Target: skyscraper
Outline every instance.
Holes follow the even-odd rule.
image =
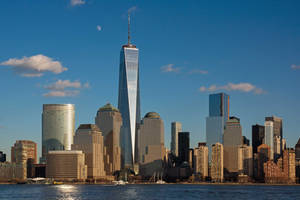
[[[224,168],[223,161],[224,163],[223,150],[223,146],[221,143],[217,143],[212,145],[212,154],[210,170],[210,174],[212,181],[218,182],[222,182],[224,178],[224,174],[223,173]]]
[[[164,138],[164,125],[163,121],[158,113],[154,112],[149,112],[144,117],[140,126],[138,148],[139,155],[140,173],[143,177],[150,177],[154,175],[154,173],[161,174],[163,170],[163,159],[165,155]]]
[[[105,169],[106,173],[110,175],[111,175],[116,171],[120,170],[121,168],[121,158],[120,135],[120,131],[122,124],[122,119],[121,114],[118,109],[114,107],[110,104],[109,103],[99,109],[96,116],[95,121],[96,125],[98,126],[102,133],[104,140],[104,144],[106,151],[106,153],[104,157]]]
[[[97,126],[93,124],[81,124],[77,130],[76,129],[76,133],[74,137],[74,144],[72,144],[72,150],[80,150],[84,153],[85,157],[85,163],[87,166],[87,177],[90,178],[96,179],[105,176],[104,163],[104,150],[103,137],[101,132]]]
[[[75,128],[75,106],[72,104],[43,104],[42,123],[42,155],[41,162],[45,164],[46,156],[49,150],[71,150],[71,144],[73,143],[73,139]]]
[[[242,169],[242,152],[240,148],[243,142],[242,132],[242,128],[240,124],[240,119],[236,117],[230,117],[230,118],[226,123],[226,125],[223,137],[224,159],[224,167],[225,171],[224,176],[227,178],[236,178],[239,173]]]
[[[182,130],[182,126],[180,122],[172,122],[171,127],[171,151],[173,155],[178,156],[178,132],[181,132]]]
[[[256,153],[257,153],[257,149],[262,143],[263,145],[263,141],[265,136],[265,127],[261,125],[260,125],[257,124],[252,126],[252,144],[253,154]]]
[[[265,121],[268,122],[268,121],[273,122],[273,138],[278,137],[280,138],[280,150],[279,148],[280,154],[278,155],[275,154],[275,149],[273,149],[274,155],[274,159],[277,159],[281,154],[282,156],[283,147],[282,149],[283,145],[283,141],[282,143],[283,135],[283,131],[282,118],[276,117],[277,116],[273,116],[269,117],[265,117]],[[275,148],[274,145],[273,148]]]
[[[190,158],[189,160],[190,140],[190,133],[188,132],[179,132],[178,135],[178,149],[179,159],[181,163],[185,162],[189,162]],[[194,166],[189,166],[192,167]]]
[[[123,167],[128,168],[132,168],[135,161],[136,151],[136,137],[140,122],[140,103],[139,80],[139,63],[138,61],[139,51],[136,46],[130,43],[130,17],[128,14],[128,44],[122,46],[120,57],[119,80],[119,85],[118,108],[122,114],[123,124],[121,130],[121,149],[122,161]]]
[[[194,149],[194,173],[199,176],[201,177],[198,177],[202,180],[205,180],[208,175],[208,148],[206,145],[206,143],[199,143],[197,148]]]
[[[273,160],[274,158],[274,138],[273,129],[274,131],[273,126],[273,122],[271,121],[266,121],[265,124],[265,131],[264,144],[267,144],[270,148],[270,159]]]
[[[229,97],[227,94],[223,93],[219,93],[217,94],[213,94],[209,95],[209,117],[206,118],[206,137],[207,145],[209,149],[209,161],[211,158],[211,150],[212,144],[218,143],[218,142],[222,144],[223,142],[223,138],[224,130],[226,123],[229,118]]]

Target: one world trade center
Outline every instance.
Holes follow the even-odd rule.
[[[139,51],[136,46],[130,43],[130,17],[128,14],[128,43],[125,45],[123,45],[120,54],[119,82],[118,107],[120,111],[122,116],[123,122],[120,135],[122,168],[132,168],[135,161],[135,156],[137,156],[137,131],[139,126],[140,120],[140,105],[139,82],[139,63],[138,61]]]

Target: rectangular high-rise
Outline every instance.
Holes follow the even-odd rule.
[[[182,131],[182,126],[180,122],[172,122],[171,127],[171,151],[173,155],[178,156],[178,133]]]
[[[274,158],[274,141],[273,122],[271,121],[266,121],[264,125],[265,125],[265,131],[264,144],[267,144],[270,148],[270,159],[273,160]]]
[[[130,15],[128,15],[128,43],[125,45],[123,45],[120,54],[119,81],[118,108],[121,113],[123,121],[123,124],[121,128],[121,148],[122,168],[133,168],[133,164],[136,162],[138,154],[137,151],[137,134],[140,122],[140,103],[139,80],[139,49],[134,45],[130,43]]]
[[[189,153],[190,147],[189,149],[190,143],[190,133],[188,132],[179,132],[178,135],[178,149],[179,159],[181,163],[185,162],[189,162]]]
[[[218,93],[216,94],[210,94],[209,97],[209,115],[206,119],[206,137],[207,145],[209,149],[209,160],[211,160],[211,146],[216,143],[223,143],[223,138],[224,130],[226,123],[229,118],[229,112],[230,114],[229,105],[229,97],[227,94],[223,93]]]
[[[257,124],[252,126],[252,144],[253,154],[256,153],[257,153],[257,149],[262,143],[263,145],[263,141],[265,136],[265,127],[261,125],[260,125]]]
[[[217,143],[212,145],[212,156],[210,168],[210,174],[212,181],[219,182],[223,182],[224,176],[224,167],[223,163],[224,163],[223,149],[223,145],[221,143]]]

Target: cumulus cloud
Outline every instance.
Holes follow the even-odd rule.
[[[188,74],[208,74],[208,71],[206,70],[195,69],[190,71],[189,70]]]
[[[98,31],[101,31],[102,29],[103,28],[99,25],[96,26],[96,27]]]
[[[291,69],[295,70],[299,70],[300,69],[300,65],[297,65],[293,64],[292,66],[291,64]]]
[[[173,72],[177,73],[180,72],[180,68],[178,67],[174,67],[174,64],[167,64],[169,65],[165,65],[161,67],[161,72],[168,73]]]
[[[70,0],[71,7],[72,6],[77,6],[82,5],[86,3],[84,0]]]
[[[80,89],[89,88],[90,86],[88,82],[87,82],[83,84],[79,81],[73,81],[73,82],[69,80],[59,80],[54,83],[44,86],[45,90],[46,89],[50,91],[42,95],[46,97],[70,97],[79,95],[80,91]]]
[[[134,6],[128,9],[128,13],[131,13],[136,11],[137,10],[137,6]]]
[[[247,92],[252,92],[255,94],[262,94],[266,92],[264,90],[253,85],[249,83],[239,83],[237,84],[229,83],[226,85],[220,86],[214,85],[208,86],[210,87],[201,86],[199,89],[200,92],[213,92],[221,90],[230,91],[237,91],[244,92],[249,93]]]
[[[40,54],[34,56],[28,57],[24,56],[24,57],[20,59],[16,58],[12,58],[6,61],[0,63],[0,65],[5,66],[9,66],[18,74],[24,77],[38,77],[43,76],[45,72],[51,72],[55,74],[57,74],[62,73],[62,72],[67,70],[67,68],[62,66],[62,64],[58,61],[56,61],[49,57]]]

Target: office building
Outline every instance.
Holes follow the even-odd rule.
[[[172,122],[171,125],[171,153],[172,151],[173,155],[178,156],[178,133],[182,131],[182,124],[179,122]]]
[[[13,147],[11,147],[11,161],[12,163],[16,163],[18,165],[23,165],[23,176],[29,178],[33,177],[32,176],[31,172],[32,170],[32,166],[37,163],[37,145],[35,142],[27,140],[17,140]]]
[[[178,152],[180,163],[186,162],[189,163],[189,158],[190,142],[190,133],[188,132],[179,132],[178,135]]]
[[[276,117],[277,116],[273,116],[269,117],[265,117],[265,121],[268,122],[273,122],[273,138],[278,137],[280,138],[280,155],[277,156],[274,152],[274,145],[273,148],[273,152],[274,156],[273,154],[275,160],[275,162],[277,158],[282,155],[282,148],[283,142],[282,144],[283,134],[283,127],[282,118]]]
[[[120,131],[122,124],[122,119],[121,114],[118,109],[114,107],[110,104],[109,103],[99,109],[96,116],[95,121],[96,125],[98,126],[102,133],[104,139],[105,153],[104,158],[105,170],[106,174],[111,175],[113,175],[115,171],[117,171],[121,169],[121,160]]]
[[[223,161],[224,163],[223,150],[223,146],[221,143],[217,143],[212,145],[212,155],[210,169],[210,176],[212,181],[215,182],[223,182],[224,177],[223,170],[224,172],[224,168]]]
[[[105,176],[104,163],[104,147],[102,134],[98,127],[96,125],[92,124],[81,124],[77,130],[76,129],[76,133],[74,137],[74,143],[72,146],[72,150],[80,150],[84,153],[85,157],[85,163],[87,166],[87,177],[93,179],[97,179]]]
[[[274,160],[277,161],[277,159],[281,156],[282,152],[281,154],[282,151],[282,147],[281,145],[282,145],[281,141],[282,141],[280,136],[278,136],[274,135],[274,142],[273,146]]]
[[[273,122],[271,121],[265,121],[265,131],[264,144],[267,144],[270,148],[270,159],[273,160],[274,158],[274,135]]]
[[[139,162],[140,166],[139,170],[140,174],[144,177],[150,177],[156,174],[162,174],[163,170],[163,162],[165,154],[164,139],[164,125],[163,121],[158,113],[154,112],[150,112],[145,115],[142,121],[140,127],[138,142]]]
[[[46,166],[46,176],[47,178],[51,178],[59,180],[65,180],[69,181],[76,180],[85,180],[87,177],[87,166],[85,163],[85,156],[83,152],[81,151],[73,151],[67,150],[69,151],[49,151],[46,158],[47,161]]]
[[[4,154],[1,150],[0,152],[0,162],[6,162],[6,154]]]
[[[140,120],[140,102],[139,79],[139,49],[134,45],[130,43],[130,33],[129,35],[130,20],[128,20],[128,43],[122,46],[120,57],[119,80],[119,85],[118,108],[122,114],[123,124],[121,130],[121,146],[122,164],[124,168],[133,168],[133,163],[135,162],[136,148],[136,139],[137,129],[139,128]]]
[[[72,104],[43,104],[42,123],[42,154],[41,163],[45,163],[46,154],[47,154],[49,150],[71,150],[71,145],[73,142],[73,138],[75,130],[75,106]]]
[[[209,159],[210,161],[211,154],[211,150],[212,144],[219,143],[223,144],[223,138],[224,130],[226,123],[229,118],[229,97],[227,94],[223,93],[219,93],[217,94],[213,94],[209,95],[209,115],[206,119],[206,137],[207,145],[209,149]]]
[[[242,156],[242,165],[241,170],[242,168],[242,174],[246,175],[250,177],[254,176],[253,175],[253,157],[252,146],[249,146],[244,144],[238,148],[242,149],[241,150]]]
[[[194,149],[194,174],[199,177],[200,180],[205,180],[208,176],[208,166],[209,168],[208,161],[208,148],[206,145],[206,143],[199,143],[197,148]]]
[[[271,152],[270,147],[266,144],[261,144],[257,149],[257,174],[255,176],[256,179],[262,181],[260,180],[264,180],[265,175],[264,174],[264,163],[265,163],[270,160],[271,154]]]
[[[265,127],[261,125],[260,125],[257,124],[252,126],[252,144],[253,154],[258,152],[257,151],[258,146],[259,146],[264,143],[265,131]]]
[[[230,119],[226,122],[226,126],[224,132],[223,138],[224,160],[224,172],[225,170],[224,176],[229,179],[234,178],[236,178],[238,175],[242,170],[242,152],[240,148],[242,146],[243,142],[242,132],[242,128],[240,124],[240,119],[236,117],[230,117]]]
[[[29,163],[36,164],[37,162],[37,145],[35,142],[27,140],[17,140],[13,147],[11,149],[11,162],[14,162],[19,164],[22,163]]]

